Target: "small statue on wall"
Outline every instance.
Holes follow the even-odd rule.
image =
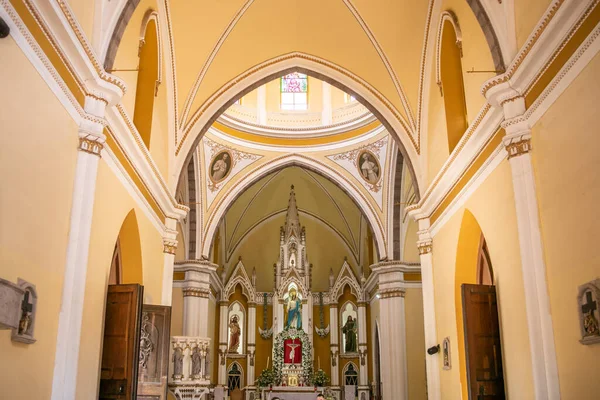
[[[201,371],[201,354],[198,346],[196,346],[193,351],[192,356],[192,373],[193,377],[200,377]]]
[[[342,329],[345,336],[345,353],[355,353],[357,350],[357,333],[356,320],[350,315],[349,315],[345,324]]]
[[[13,329],[11,339],[14,341],[31,344],[37,340],[34,338],[35,318],[37,307],[37,293],[34,285],[19,278],[18,282],[18,286],[24,290],[23,297],[20,306],[20,315],[17,328]]]
[[[172,359],[173,363],[173,378],[176,379],[180,379],[183,375],[183,352],[181,348],[182,347],[175,347]]]
[[[600,338],[599,311],[598,303],[600,300],[600,279],[589,282],[579,287],[578,300],[578,309],[581,334],[581,338],[580,342],[587,345],[589,344],[600,343]]]
[[[237,315],[233,315],[230,320],[229,329],[230,327],[230,333],[229,352],[234,354],[238,352],[239,344],[240,346],[240,341],[241,329],[239,325],[239,319]]]

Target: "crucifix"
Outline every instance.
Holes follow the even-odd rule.
[[[28,328],[30,324],[30,315],[33,309],[33,304],[29,302],[29,295],[30,295],[29,291],[25,291],[24,297],[21,306],[22,313],[21,318],[19,322],[19,326],[18,333],[22,335],[22,334],[26,334]]]
[[[592,298],[592,292],[589,291],[585,293],[586,297],[586,303],[581,306],[582,313],[584,316],[583,322],[586,335],[598,335],[599,331],[598,322],[594,316],[594,312],[597,308],[597,303]]]
[[[289,356],[292,361],[293,366],[295,363],[295,352],[296,348],[300,346],[300,344],[288,343],[287,346],[291,349],[289,355]]]

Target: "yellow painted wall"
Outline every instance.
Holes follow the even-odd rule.
[[[273,368],[273,359],[272,355],[273,339],[272,337],[266,340],[261,337],[257,327],[263,328],[263,319],[264,311],[262,302],[258,302],[256,309],[256,338],[255,371],[255,376],[257,379],[260,374],[267,366],[268,357],[270,360],[269,367]],[[272,305],[267,305],[267,329],[273,326],[273,318],[272,312],[273,310]]]
[[[406,332],[406,350],[407,368],[408,390],[408,399],[413,400],[427,400],[426,389],[425,349],[424,326],[422,296],[422,290],[419,288],[412,289],[406,289],[405,298]],[[373,340],[369,345],[374,346]]]
[[[552,317],[554,329],[561,394],[563,399],[580,398],[592,398],[600,389],[597,371],[586,366],[595,365],[600,355],[600,345],[584,346],[579,343],[580,336],[576,297],[579,286],[591,280],[600,278],[600,257],[595,249],[600,238],[597,224],[600,219],[598,200],[600,196],[600,182],[598,176],[600,169],[600,139],[597,133],[600,122],[596,98],[600,85],[598,74],[600,67],[600,57],[597,55],[534,127],[532,143],[533,149],[532,155],[537,187]]]
[[[35,285],[39,297],[34,334],[37,341],[33,345],[11,342],[11,330],[0,330],[0,385],[3,398],[50,398],[58,322],[61,299],[74,176],[78,145],[77,126],[17,45],[10,36],[0,41],[0,88],[5,95],[0,98],[0,169],[2,173],[0,202],[0,277],[15,283],[19,277]]]
[[[162,287],[163,255],[162,237],[128,193],[102,158],[99,164],[94,206],[84,307],[79,358],[79,371],[77,381],[77,398],[92,398],[97,395],[104,319],[104,312],[108,277],[115,240],[126,216],[131,209],[135,210],[140,238],[143,270],[144,304],[160,304]]]
[[[410,262],[420,262],[420,258],[417,245],[417,241],[418,237],[417,234],[418,226],[416,222],[409,217],[406,217],[410,220],[408,226],[405,237],[403,257],[403,261]]]
[[[181,287],[173,287],[172,293],[171,316],[171,336],[179,336],[183,335],[183,305],[184,301],[182,289]]]
[[[330,348],[330,337],[329,335],[322,339],[319,335],[313,334],[314,360],[313,358],[314,363],[313,367],[315,372],[318,369],[320,360],[320,367],[327,375],[331,379]],[[320,327],[320,307],[317,301],[313,307],[313,323],[316,327]],[[324,304],[323,307],[323,315],[324,327],[330,326],[330,310],[329,306]]]
[[[515,24],[517,41],[517,45],[519,49],[525,44],[529,36],[546,13],[548,6],[553,2],[550,0],[518,0],[514,2],[515,12]]]
[[[76,18],[79,26],[82,28],[83,32],[87,38],[89,43],[93,42],[92,41],[92,37],[95,14],[95,9],[96,5],[94,0],[70,0],[67,2],[71,9],[71,10]]]
[[[473,215],[486,238],[494,271],[497,288],[502,339],[505,382],[508,398],[533,398],[533,390],[531,364],[530,358],[522,356],[529,353],[528,331],[524,303],[524,290],[521,269],[511,173],[509,163],[505,160],[482,184],[467,201],[465,206]],[[465,367],[460,362],[458,344],[456,295],[455,291],[457,286],[455,273],[460,230],[465,207],[452,216],[434,237],[433,261],[436,316],[438,342],[448,335],[452,344],[452,370],[440,370],[442,391],[447,399],[460,399],[462,391],[460,370]],[[475,281],[475,276],[469,280]]]

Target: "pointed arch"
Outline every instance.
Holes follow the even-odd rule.
[[[477,279],[478,263],[480,244],[483,233],[474,215],[466,208],[463,214],[458,240],[455,270],[455,301],[457,332],[458,337],[457,342],[460,374],[460,378],[463,394],[463,398],[468,398],[468,390],[466,364],[465,341],[463,323],[463,311],[461,289],[461,284],[477,284]]]
[[[120,230],[117,240],[119,244],[119,248],[121,267],[121,283],[127,284],[130,283],[136,283],[143,284],[143,269],[141,244],[137,219],[135,211],[132,209],[125,218]]]
[[[289,166],[299,166],[316,172],[335,183],[357,204],[372,228],[381,260],[387,256],[387,237],[384,225],[375,208],[358,186],[330,167],[322,163],[300,154],[288,154],[269,162],[246,174],[244,178],[228,191],[226,195],[219,201],[216,207],[206,218],[207,223],[204,229],[204,238],[211,238],[211,240],[204,240],[200,255],[209,257],[212,240],[221,220],[233,202],[248,188],[253,184],[271,173]]]
[[[462,34],[455,15],[446,10],[441,17],[438,30],[437,45],[436,79],[442,96],[443,96],[446,120],[447,135],[449,154],[452,152],[468,128],[468,123],[462,64]]]
[[[133,121],[146,147],[150,149],[155,99],[161,80],[161,73],[162,69],[160,51],[160,37],[158,29],[158,14],[154,11],[148,10],[145,15],[141,26],[139,52],[138,50],[139,61]]]

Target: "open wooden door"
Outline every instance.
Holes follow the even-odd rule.
[[[464,330],[469,400],[505,400],[500,333],[495,286],[462,284],[462,293]]]
[[[132,400],[136,399],[139,349],[139,340],[143,293],[143,287],[138,284],[129,284],[127,285],[109,285],[108,288],[105,317],[104,337],[102,358],[100,388],[98,396],[100,400],[107,399]]]
[[[144,304],[142,308],[142,316],[140,342],[140,347],[138,373],[138,385],[137,400],[167,400],[167,384],[169,361],[171,307],[167,306],[149,305]]]

